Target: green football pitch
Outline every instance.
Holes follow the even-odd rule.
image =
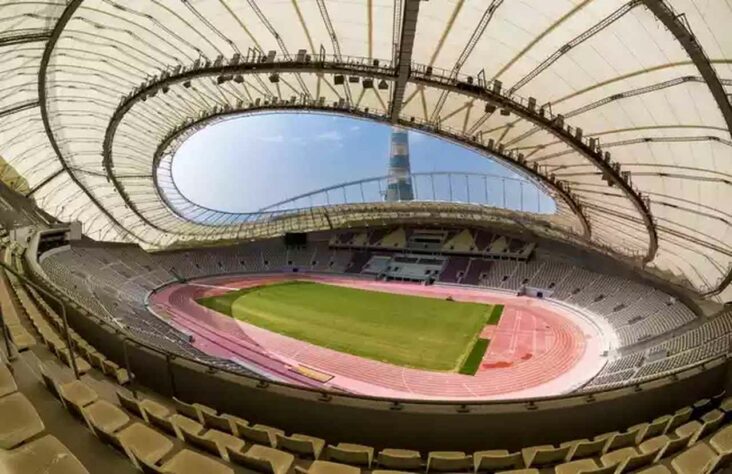
[[[364,290],[310,282],[294,281],[238,290],[221,295],[199,299],[198,303],[222,313],[271,331],[335,350],[400,366],[429,370],[458,371],[472,350],[482,329],[491,319],[493,305],[448,301],[439,299]]]

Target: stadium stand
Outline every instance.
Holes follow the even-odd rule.
[[[234,363],[210,357],[193,348],[179,331],[149,314],[144,304],[147,293],[164,284],[179,279],[186,280],[203,276],[233,273],[277,271],[323,271],[335,273],[353,272],[409,279],[422,279],[425,275],[423,266],[417,263],[425,254],[374,254],[369,250],[348,250],[340,247],[330,248],[329,243],[353,242],[358,233],[350,233],[343,236],[323,236],[312,239],[305,248],[286,249],[279,240],[229,247],[148,254],[137,247],[123,245],[75,244],[68,250],[41,257],[42,267],[51,280],[96,314],[123,325],[145,340],[175,352],[233,370],[248,372]],[[612,360],[585,389],[611,388],[646,380],[674,372],[726,353],[730,331],[729,314],[719,316],[675,337],[670,337],[675,330],[699,323],[695,314],[680,301],[654,288],[620,277],[596,273],[555,259],[499,260],[487,257],[446,256],[442,272],[437,272],[440,281],[487,287],[516,293],[528,286],[546,289],[551,298],[606,320],[617,334],[621,350],[650,340],[659,342],[638,353],[625,353]],[[372,244],[395,234],[374,229],[367,240]],[[500,236],[479,234],[478,242],[507,242],[511,240]],[[394,267],[416,266],[420,268],[408,275],[393,271]],[[407,232],[401,228],[394,239],[405,244]],[[391,264],[410,257],[415,263]],[[465,240],[466,232],[460,231],[452,240],[462,235]]]

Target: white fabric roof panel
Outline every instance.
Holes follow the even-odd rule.
[[[494,140],[515,160],[519,152],[541,174],[565,181],[591,227],[590,242],[638,258],[651,257],[650,266],[684,280],[701,292],[713,292],[732,268],[730,214],[719,203],[732,202],[732,144],[728,117],[703,76],[699,63],[647,5],[661,0],[448,0],[421,2],[415,18],[415,0],[201,0],[193,1],[49,0],[0,3],[0,100],[0,155],[28,181],[32,194],[45,209],[63,219],[80,219],[91,237],[158,245],[212,236],[211,226],[189,221],[167,207],[153,178],[156,153],[174,151],[180,140],[161,145],[195,123],[207,124],[210,117],[250,110],[323,109],[415,125],[475,145]],[[453,85],[470,77],[481,86],[494,79],[502,80],[503,90],[515,90],[509,105],[533,97],[551,113],[564,115],[566,124],[595,139],[629,177],[634,196],[603,180],[603,170],[552,129],[492,108],[485,96],[477,97]],[[663,0],[690,28],[727,93],[732,93],[732,9],[728,1]],[[558,214],[549,220],[578,235],[583,231],[556,188],[548,190],[557,200]],[[634,200],[639,195],[647,199],[659,242],[654,256],[651,230]],[[427,83],[410,73],[399,75],[399,51],[415,72],[433,66]],[[49,49],[44,103],[39,102],[38,81],[44,49]],[[300,49],[311,55],[311,67],[296,55]],[[239,223],[222,220],[231,236]],[[276,68],[262,58],[274,50]],[[361,79],[374,78],[374,88],[364,88]],[[392,102],[402,89],[402,107]],[[53,136],[46,136],[43,111]],[[242,67],[230,66],[236,54]],[[57,23],[65,11],[68,23]],[[222,66],[233,72],[222,77]]]

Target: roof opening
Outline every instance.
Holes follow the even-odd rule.
[[[289,210],[324,205],[402,200],[458,202],[486,205],[526,212],[551,214],[555,212],[554,200],[532,181],[488,156],[439,138],[418,132],[395,129],[386,124],[329,114],[297,113],[243,114],[218,121],[192,134],[170,155],[164,157],[158,169],[158,182],[169,203],[175,203],[176,211],[197,220],[200,212],[193,213],[193,207],[231,214]]]

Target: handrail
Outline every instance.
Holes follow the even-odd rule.
[[[63,323],[63,333],[69,355],[71,367],[75,378],[77,381],[80,377],[69,333],[69,328],[65,305],[60,298],[57,297],[47,291],[23,275],[19,273],[9,265],[0,259],[0,265],[6,270],[12,273],[16,278],[20,279],[23,283],[28,285],[45,295],[57,303],[61,310],[61,315]]]

